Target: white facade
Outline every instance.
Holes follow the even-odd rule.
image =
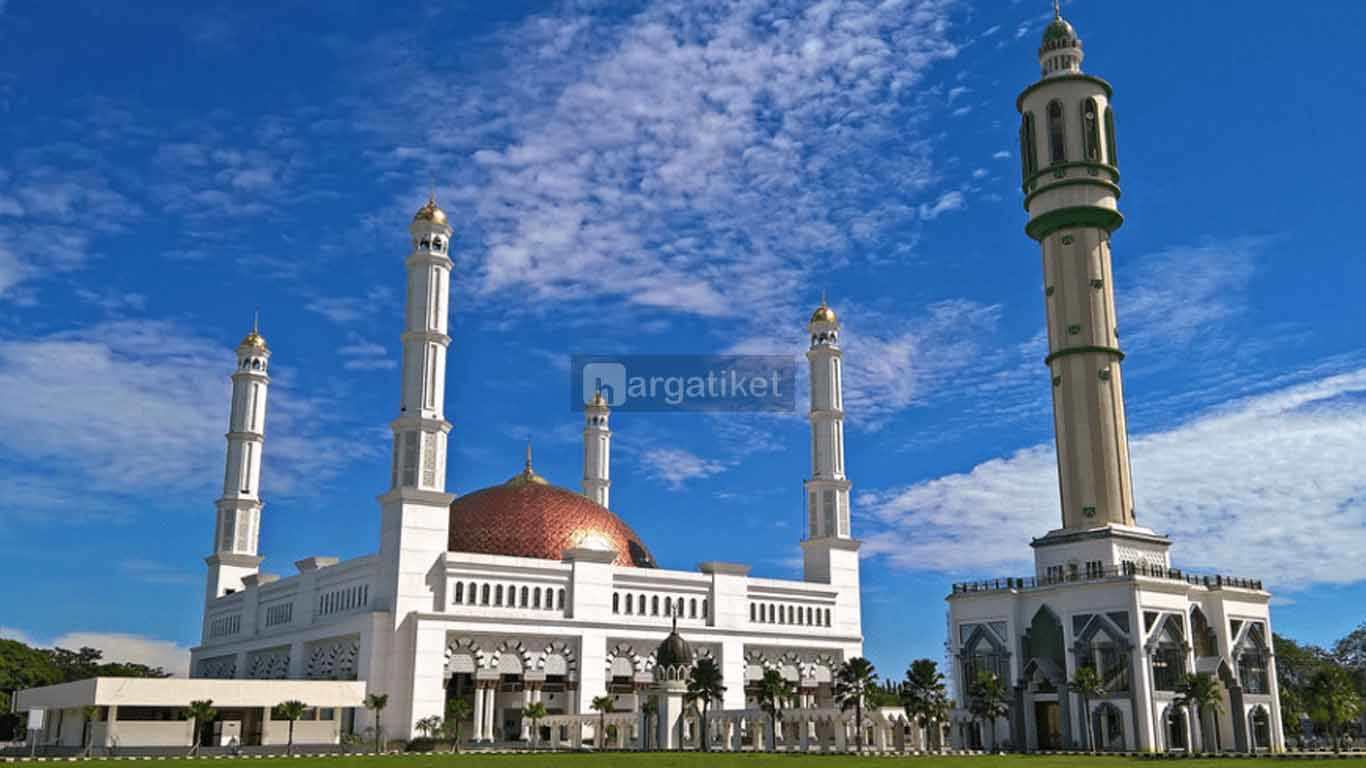
[[[296,563],[298,573],[283,578],[251,571],[235,581],[227,574],[206,603],[203,640],[191,655],[195,677],[361,680],[370,692],[390,695],[381,727],[388,738],[409,738],[422,718],[444,715],[448,698],[464,697],[475,710],[462,732],[474,741],[521,741],[530,736],[519,712],[538,700],[555,716],[589,713],[592,699],[610,692],[620,712],[633,712],[653,679],[653,654],[675,619],[697,657],[715,658],[725,675],[727,711],[753,706],[746,688],[768,668],[782,669],[814,706],[831,706],[831,677],[841,662],[862,652],[857,546],[849,528],[848,481],[844,478],[838,347],[813,340],[812,366],[821,365],[822,392],[812,394],[813,439],[819,443],[808,490],[832,488],[838,495],[837,521],[808,533],[804,581],[755,578],[744,565],[704,561],[694,572],[613,564],[618,553],[587,541],[548,558],[449,550],[452,496],[445,488],[445,445],[450,426],[443,414],[451,232],[444,213],[429,201],[411,226],[400,414],[394,423],[392,488],[380,498],[381,536],[377,554],[342,562],[318,556]],[[606,508],[610,483],[610,434],[605,403],[589,403],[585,415],[583,496]],[[513,482],[544,483],[530,468]],[[639,718],[631,717],[631,743],[640,744]]]
[[[960,703],[969,704],[973,684],[983,673],[995,676],[1010,689],[1009,716],[992,726],[959,709],[954,737],[960,745],[1035,750],[1090,748],[1114,751],[1281,751],[1283,747],[1268,594],[1258,581],[1186,574],[1171,567],[1168,539],[1137,525],[1129,460],[1109,235],[1120,226],[1118,168],[1110,84],[1081,72],[1081,44],[1070,24],[1057,16],[1047,29],[1038,55],[1043,77],[1020,95],[1023,190],[1030,219],[1025,231],[1041,244],[1056,439],[1063,526],[1035,540],[1035,576],[956,584],[949,598],[951,678]],[[1199,715],[1176,703],[1182,674],[1210,673],[1223,685],[1222,714]],[[1083,700],[1067,687],[1081,666],[1097,669],[1106,690],[1082,713]]]

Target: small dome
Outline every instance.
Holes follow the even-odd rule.
[[[833,309],[827,306],[823,300],[821,304],[814,312],[811,317],[810,323],[837,323],[837,316]]]
[[[675,627],[658,648],[656,652],[656,668],[666,668],[682,666],[691,666],[693,662],[693,656],[689,644],[678,634],[675,621]]]
[[[1069,22],[1060,17],[1056,17],[1045,29],[1043,36],[1043,43],[1046,45],[1051,41],[1075,40],[1077,36],[1073,27]]]
[[[238,348],[242,348],[265,349],[267,346],[266,341],[260,333],[254,329],[243,338]]]
[[[437,206],[432,196],[417,212],[414,217],[414,221],[429,221],[434,223],[443,225],[447,224],[447,217],[443,210]]]

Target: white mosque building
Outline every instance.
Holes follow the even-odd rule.
[[[1259,581],[1190,575],[1171,566],[1168,538],[1138,524],[1131,480],[1109,236],[1123,221],[1117,207],[1120,190],[1110,84],[1081,70],[1082,44],[1071,25],[1055,13],[1039,48],[1040,79],[1019,94],[1020,146],[1028,235],[1041,244],[1049,350],[1046,360],[1053,398],[1062,526],[1034,540],[1035,575],[955,585],[949,598],[950,632],[947,645],[959,704],[967,704],[973,682],[983,673],[993,674],[1010,689],[1009,714],[992,729],[959,710],[954,738],[963,746],[987,746],[994,729],[998,743],[1025,750],[1087,748],[1092,737],[1096,748],[1115,751],[1284,750],[1267,592]],[[1201,672],[1216,676],[1223,690],[1222,711],[1198,714],[1176,702],[1182,675]],[[1082,666],[1097,670],[1106,692],[1088,701],[1089,712],[1067,686]]]
[[[444,716],[448,699],[465,698],[474,713],[463,732],[477,742],[516,742],[529,738],[523,707],[540,701],[552,716],[589,715],[592,699],[610,693],[618,711],[632,714],[655,681],[656,652],[675,624],[692,659],[711,657],[723,671],[726,693],[719,710],[742,711],[753,707],[752,685],[766,669],[781,669],[798,690],[798,703],[812,709],[831,706],[831,673],[862,648],[858,542],[851,537],[849,491],[844,465],[839,325],[835,312],[822,303],[809,320],[813,475],[805,482],[808,509],[802,581],[751,577],[749,565],[704,560],[693,571],[662,568],[627,522],[610,509],[610,411],[599,393],[585,407],[582,491],[554,485],[534,471],[529,447],[524,468],[505,483],[457,495],[446,490],[446,447],[451,425],[444,416],[451,231],[445,213],[431,200],[417,212],[410,227],[401,396],[393,430],[391,486],[379,499],[381,532],[376,553],[345,561],[320,555],[296,562],[297,573],[282,576],[260,571],[259,539],[270,349],[255,328],[237,348],[224,485],[208,568],[201,644],[191,652],[194,678],[362,680],[369,692],[389,695],[381,726],[390,738],[412,738],[419,720]]]

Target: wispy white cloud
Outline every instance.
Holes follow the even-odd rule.
[[[306,303],[305,308],[322,316],[338,325],[347,325],[380,312],[387,311],[394,302],[393,292],[386,286],[373,286],[362,296],[345,297],[339,296],[317,297]]]
[[[640,461],[649,474],[662,480],[672,490],[681,490],[689,481],[707,478],[724,472],[727,467],[726,463],[703,458],[689,451],[679,448],[656,448],[644,451],[640,456]]]
[[[1357,369],[1232,402],[1168,430],[1134,436],[1131,442],[1139,523],[1170,534],[1175,541],[1174,556],[1183,566],[1259,577],[1279,587],[1298,588],[1313,583],[1347,583],[1366,579],[1366,563],[1349,555],[1366,549],[1366,481],[1356,469],[1366,461],[1366,369]],[[987,575],[1029,568],[1027,540],[1057,526],[1059,511],[1053,446],[1037,445],[979,464],[967,472],[943,476],[904,487],[860,494],[857,507],[863,516],[867,552],[884,557],[898,567]]]
[[[337,352],[344,360],[343,367],[347,370],[391,370],[397,367],[397,361],[388,356],[388,351],[383,345],[365,339],[352,332],[348,337],[348,343],[338,348]]]
[[[1011,156],[1010,152],[1003,150],[996,152],[992,155],[993,159],[1009,159]]]
[[[961,210],[966,207],[966,201],[962,192],[955,190],[942,194],[933,204],[920,204],[920,217],[926,220],[932,220],[947,212]]]

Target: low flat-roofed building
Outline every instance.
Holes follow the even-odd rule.
[[[95,677],[74,682],[19,691],[14,698],[15,712],[44,711],[42,728],[36,736],[40,747],[81,748],[88,738],[95,748],[192,747],[196,728],[202,745],[226,746],[235,743],[244,746],[285,745],[289,739],[289,722],[271,714],[274,707],[295,699],[309,706],[304,716],[293,724],[295,745],[338,744],[341,734],[349,732],[355,709],[364,705],[365,682],[331,681]],[[193,724],[185,712],[191,701],[209,700],[218,714],[212,723]],[[97,707],[95,718],[87,723],[85,707]]]

